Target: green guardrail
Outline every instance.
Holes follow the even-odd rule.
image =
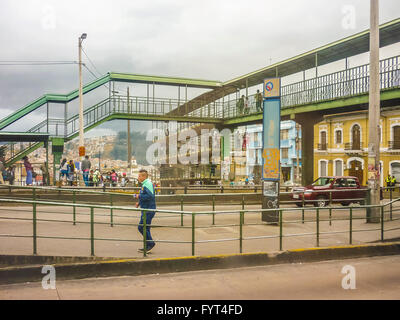
[[[166,224],[152,224],[151,228],[191,229],[191,241],[169,239],[155,240],[161,243],[174,243],[191,244],[191,255],[195,255],[196,244],[215,242],[239,241],[239,252],[243,254],[243,241],[253,240],[279,239],[279,250],[283,251],[283,239],[291,237],[315,236],[316,246],[319,247],[321,235],[345,233],[349,235],[349,244],[353,244],[353,233],[358,232],[380,231],[379,241],[384,241],[384,232],[400,230],[397,226],[386,228],[388,222],[400,220],[400,215],[394,217],[392,212],[399,213],[400,207],[393,209],[395,203],[399,202],[400,198],[381,205],[368,205],[353,207],[335,207],[334,209],[343,212],[349,212],[344,217],[332,219],[331,214],[327,220],[320,217],[323,210],[331,210],[331,206],[322,208],[316,207],[307,208],[307,211],[311,211],[313,218],[305,220],[304,213],[304,208],[253,209],[247,209],[243,207],[239,210],[215,211],[202,211],[198,212],[155,209],[140,209],[127,206],[113,206],[94,204],[65,203],[34,200],[19,200],[0,198],[0,203],[27,204],[33,207],[28,210],[13,210],[17,212],[29,212],[33,215],[28,218],[5,215],[0,216],[0,220],[27,221],[32,223],[32,235],[10,234],[0,234],[0,237],[19,238],[32,238],[33,255],[38,254],[38,239],[86,240],[90,242],[90,255],[95,256],[95,241],[143,242],[144,251],[143,256],[147,256],[146,221],[146,213],[154,210],[159,218],[176,217],[177,224],[170,225]],[[90,215],[89,221],[80,221],[79,224],[90,224],[89,237],[70,237],[37,235],[38,223],[46,222],[67,223],[77,224],[76,217]],[[115,239],[96,237],[94,226],[108,224],[108,222],[95,221],[95,217],[109,217],[111,226],[128,226],[143,227],[144,240],[126,239]],[[252,214],[258,214],[279,210],[279,220],[278,224],[279,234],[244,237],[244,226],[267,225],[260,222],[256,223],[246,222],[246,217]],[[239,236],[231,238],[207,240],[196,240],[196,230],[217,227],[239,227]],[[377,207],[381,215],[376,228],[354,229],[353,222],[365,218],[354,214],[355,210],[366,211]],[[53,219],[45,219],[38,217],[39,214],[48,213],[71,216],[71,213],[57,210],[51,212],[39,210],[51,206],[73,208],[72,219],[67,220]],[[284,226],[290,224],[303,224],[306,223],[315,223],[315,232],[291,234],[284,234]],[[348,230],[321,232],[320,227],[321,223],[328,221],[331,225],[333,221],[348,221],[349,225]],[[143,224],[117,222],[114,218],[127,217],[119,214],[111,214],[116,211],[128,211],[134,214],[130,217],[139,218],[139,213],[143,215]],[[239,223],[216,224],[216,218],[223,215],[233,215],[233,219]],[[210,224],[204,225],[204,220],[200,225],[196,225],[198,218],[203,216],[212,216]],[[191,225],[183,226],[183,216],[191,217]],[[84,208],[89,209],[90,213],[77,212],[75,208]],[[99,210],[110,211],[110,214],[95,213]],[[10,213],[10,208],[0,206],[0,210],[6,210]],[[290,220],[290,214],[296,214],[295,220]],[[301,213],[301,219],[296,217]],[[385,214],[390,217],[385,220]]]

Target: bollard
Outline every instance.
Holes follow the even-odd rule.
[[[393,201],[392,196],[392,188],[390,188],[390,218],[391,222],[393,220],[392,217],[392,199]]]
[[[195,254],[195,213],[192,213],[192,256],[196,255]]]
[[[74,204],[73,209],[73,225],[76,225],[76,208]],[[77,192],[73,191],[73,204],[77,203],[76,202],[76,193]]]
[[[283,233],[283,223],[282,210],[279,210],[279,242],[280,240],[279,245],[279,251],[280,251],[284,250],[282,249],[283,247],[282,243]]]
[[[37,253],[37,227],[36,222],[37,224],[36,216],[37,212],[36,211],[36,203],[33,203],[33,254],[36,255]]]
[[[110,194],[110,208],[111,206],[110,213],[110,222],[112,228],[113,226],[113,207],[112,209],[113,203],[112,194]]]
[[[382,204],[381,209],[381,241],[384,241],[384,208]]]
[[[147,235],[146,222],[146,218],[147,210],[143,211],[143,250],[143,257],[146,257],[147,253],[147,240],[146,233]]]
[[[215,225],[215,196],[213,193],[212,198],[212,212],[213,210],[212,217],[212,225]]]
[[[319,208],[317,208],[316,213],[316,226],[317,230],[316,233],[317,238],[317,242],[316,246],[319,247]]]
[[[91,249],[91,256],[93,256],[95,255],[94,250],[94,209],[92,206],[90,209],[90,231]]]
[[[353,215],[352,208],[350,208],[350,228],[349,243],[352,244],[352,219]]]
[[[183,203],[184,199],[183,201],[183,196],[181,196],[181,204],[180,202],[181,206],[181,211],[183,212],[184,205]],[[183,219],[183,213],[181,213],[181,226],[185,225],[184,224]]]
[[[242,210],[240,213],[240,240],[239,238],[240,242],[240,253],[242,253],[243,245],[242,247],[243,237],[243,227],[244,213]]]

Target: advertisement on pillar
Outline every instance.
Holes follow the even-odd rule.
[[[263,150],[262,155],[263,163],[262,168],[263,190],[263,209],[268,209],[279,208],[279,193],[280,171],[280,111],[281,107],[280,90],[280,78],[264,79],[263,123]],[[272,211],[262,213],[262,220],[271,223],[277,223],[279,218],[278,211]]]

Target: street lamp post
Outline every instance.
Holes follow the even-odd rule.
[[[84,134],[83,113],[83,97],[82,76],[82,44],[83,40],[87,38],[87,35],[88,34],[84,33],[79,37],[78,41],[79,45],[79,156],[82,160],[85,155],[84,138]]]

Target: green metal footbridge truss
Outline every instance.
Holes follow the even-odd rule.
[[[112,72],[84,86],[82,93],[86,94],[108,83],[109,94],[103,100],[84,110],[84,130],[87,131],[107,121],[118,119],[158,121],[173,121],[195,123],[207,123],[223,126],[237,126],[262,121],[262,112],[256,110],[255,97],[248,94],[248,88],[261,84],[264,78],[277,76],[284,77],[302,72],[304,76],[303,80],[282,87],[282,117],[295,119],[296,115],[316,112],[323,113],[342,112],[350,108],[364,108],[368,101],[369,77],[369,64],[348,68],[347,58],[362,53],[369,51],[369,32],[368,30],[349,37],[226,82],[195,79],[116,73]],[[113,82],[120,82],[175,86],[183,89],[192,88],[208,89],[208,91],[191,100],[172,99],[149,97],[116,95],[111,89]],[[47,113],[46,119],[26,131],[26,135],[33,134],[47,133],[53,141],[68,141],[74,139],[79,133],[79,115],[75,114],[61,119],[49,118]],[[381,99],[383,106],[399,105],[400,99],[400,56],[396,55],[381,61]],[[49,108],[50,103],[67,104],[78,98],[79,91],[75,90],[68,94],[46,94],[6,117],[0,120],[0,135],[5,133],[7,127],[45,105]],[[10,165],[45,144],[43,140],[23,145],[11,143],[6,146],[7,155],[6,166]],[[400,18],[380,26],[381,47],[400,42]],[[345,65],[343,69],[330,74],[318,75],[318,68],[323,65],[345,58]],[[242,94],[248,96],[250,108],[246,114],[242,114],[236,109],[237,98]],[[305,71],[315,67],[315,78],[305,79]]]

